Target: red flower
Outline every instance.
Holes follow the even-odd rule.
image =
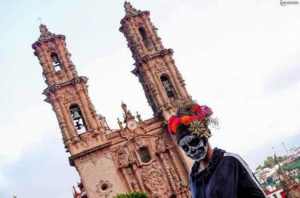
[[[176,133],[178,126],[175,122],[173,122],[171,127],[174,134],[176,134]]]
[[[194,114],[196,115],[200,115],[201,111],[201,107],[198,105],[194,105],[191,109]]]
[[[175,117],[174,123],[176,123],[176,125],[180,125],[181,123],[181,117]]]
[[[197,117],[195,115],[191,115],[193,116],[190,116],[191,122],[197,120]]]
[[[192,111],[197,117],[199,121],[203,121],[205,118],[206,117],[212,115],[212,110],[208,107],[204,105],[203,106],[195,105],[191,108]]]
[[[174,115],[169,118],[168,123],[168,129],[169,133],[177,134],[176,133],[178,128],[181,124],[188,125],[193,121],[195,120],[202,121],[208,116],[212,115],[212,111],[209,107],[205,106],[194,105],[191,109],[194,115],[190,116],[188,115],[184,115],[183,112],[180,112],[181,115],[183,115],[183,117],[178,117],[174,116]]]
[[[204,113],[199,105],[194,105],[191,109],[193,113],[197,116],[198,120],[201,121],[205,118],[205,113]]]
[[[168,130],[170,134],[172,131],[172,125],[176,118],[173,114],[169,119],[168,122]]]

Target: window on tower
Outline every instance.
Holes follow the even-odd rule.
[[[145,28],[140,27],[139,30],[140,33],[144,41],[145,39],[146,41],[147,37],[146,33],[144,29]]]
[[[162,74],[161,78],[160,78],[164,88],[166,92],[168,97],[171,98],[175,98],[173,99],[177,98],[176,95],[176,93],[172,84],[168,78],[167,76],[163,75]]]
[[[61,70],[61,64],[57,54],[56,53],[52,53],[51,55],[52,61],[54,68],[55,71],[57,71]]]
[[[86,124],[82,115],[82,113],[80,107],[77,105],[75,104],[70,106],[70,111],[71,117],[73,121],[74,126],[76,130],[79,134],[83,133],[87,131]]]
[[[142,163],[147,163],[151,161],[151,157],[149,151],[147,147],[143,147],[139,149],[138,152]]]
[[[143,41],[145,45],[148,49],[152,47],[152,45],[150,44],[152,44],[150,39],[148,37],[144,28],[143,27],[139,27],[139,31]]]

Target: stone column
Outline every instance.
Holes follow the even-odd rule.
[[[183,98],[186,97],[185,91],[183,89],[181,84],[179,83],[177,74],[176,73],[174,66],[175,68],[175,66],[170,57],[170,55],[166,55],[168,56],[164,57],[165,63],[167,64],[169,71],[170,71],[178,91],[179,91],[179,93]]]
[[[129,189],[130,192],[134,192],[134,191],[130,183],[130,178],[129,180],[127,172],[126,167],[122,167],[121,170],[125,178],[125,180]]]
[[[83,83],[76,83],[75,85],[77,92],[79,95],[80,101],[82,105],[82,110],[86,116],[86,117],[85,121],[88,122],[91,130],[95,130],[97,127],[95,123],[95,121],[96,120],[92,119],[91,111],[90,113],[89,108],[87,103],[87,99],[83,92],[83,88],[82,90],[81,86],[85,86],[81,84]]]
[[[138,168],[136,164],[133,164],[132,166],[136,177],[139,185],[142,191],[146,192],[145,188],[144,187],[142,179],[139,173],[138,172]]]
[[[148,65],[143,65],[143,69],[147,78],[147,81],[151,83],[155,86],[155,91],[157,92],[152,94],[156,96],[157,104],[158,102],[158,107],[163,106],[163,104],[161,96],[159,93],[160,93],[160,91],[157,86],[155,81],[153,84],[153,78],[151,72],[149,68],[148,67],[147,69]],[[151,91],[151,87],[149,86],[148,87]]]

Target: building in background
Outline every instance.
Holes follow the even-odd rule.
[[[132,7],[130,3],[125,2],[125,16],[121,21],[120,30],[126,38],[133,57],[135,61],[135,68],[132,73],[140,79],[146,98],[154,113],[154,117],[143,121],[140,114],[133,115],[123,102],[121,106],[124,112],[124,120],[118,120],[119,129],[111,129],[107,124],[104,116],[97,114],[88,94],[87,84],[88,78],[83,76],[79,76],[71,59],[71,55],[67,48],[64,35],[51,33],[45,25],[40,25],[41,37],[32,45],[35,55],[41,64],[47,87],[43,93],[46,97],[45,101],[51,104],[57,118],[66,150],[71,155],[69,159],[71,165],[75,167],[81,177],[80,192],[74,191],[74,197],[79,198],[90,197],[88,198],[108,197],[125,192],[144,191],[153,197],[190,197],[188,174],[192,163],[186,156],[181,153],[174,140],[167,132],[165,122],[176,110],[181,104],[192,99],[187,92],[183,78],[178,70],[172,57],[173,50],[164,48],[155,27],[150,21],[150,11],[141,11]],[[127,90],[130,95],[130,87],[122,87]]]
[[[267,190],[264,191],[267,197],[268,198],[285,198],[286,196],[284,192],[283,193],[283,189],[279,188],[281,189]]]

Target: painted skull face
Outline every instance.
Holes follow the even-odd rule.
[[[204,141],[205,140],[194,134],[190,134],[183,137],[183,138],[179,140],[179,144],[182,149],[183,149],[187,156],[196,161],[200,161],[200,160],[204,159],[207,153],[207,148],[208,150],[207,143]]]

